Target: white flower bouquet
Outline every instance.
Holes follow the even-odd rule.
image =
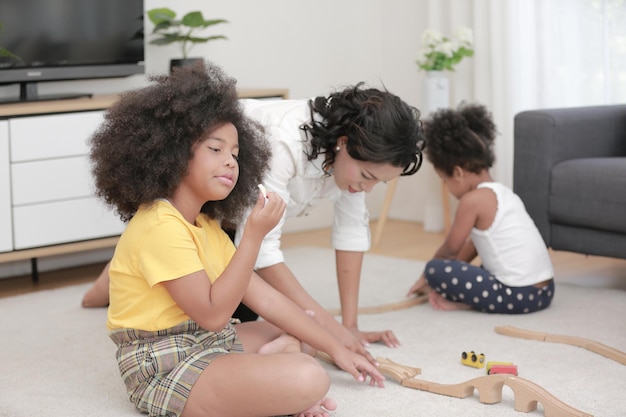
[[[441,33],[431,29],[427,29],[422,36],[422,44],[424,48],[421,54],[422,58],[415,61],[420,69],[426,71],[443,71],[445,70],[454,71],[454,66],[460,62],[465,56],[470,57],[474,55],[473,46],[473,33],[471,29],[463,26],[457,29],[451,38],[444,37]]]

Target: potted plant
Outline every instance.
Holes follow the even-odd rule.
[[[474,55],[473,46],[473,31],[469,28],[461,26],[457,29],[452,38],[445,37],[441,33],[431,29],[427,29],[422,35],[422,43],[425,48],[421,53],[423,58],[416,60],[419,69],[426,71],[454,71],[454,66],[460,62],[465,57],[470,57]]]
[[[421,57],[415,62],[420,70],[426,71],[426,77],[423,81],[423,87],[424,101],[421,109],[426,115],[440,108],[447,108],[449,104],[449,81],[444,71],[454,71],[454,67],[465,57],[470,57],[474,56],[473,43],[473,31],[468,27],[460,26],[450,38],[435,30],[427,29],[422,35],[422,44],[424,48],[420,53]]]
[[[23,63],[23,61],[20,57],[16,55],[6,48],[2,47],[0,47],[0,61],[1,59],[0,65],[3,66],[8,65],[12,66],[15,65],[15,62],[19,63]],[[9,60],[10,64],[6,64],[2,58],[6,58]],[[0,31],[4,30],[3,29],[2,23],[0,23]]]
[[[7,58],[11,64],[9,65],[13,66],[15,62],[19,63],[23,62],[21,58],[18,56],[14,54],[9,50],[3,47],[0,47],[0,59],[5,58]],[[4,66],[4,61],[0,64],[0,66]]]
[[[206,43],[213,40],[228,39],[224,35],[198,36],[196,33],[211,26],[223,23],[228,23],[228,21],[223,19],[205,19],[201,11],[193,11],[186,14],[179,20],[176,19],[176,12],[168,8],[156,8],[147,11],[147,15],[151,22],[155,25],[152,34],[155,37],[149,42],[155,45],[166,45],[174,43],[179,43],[182,59],[170,59],[170,70],[176,66],[187,65],[198,60],[202,60],[202,58],[189,58],[189,52],[194,45],[198,43]]]

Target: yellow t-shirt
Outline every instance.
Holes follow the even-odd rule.
[[[196,225],[189,224],[172,205],[165,201],[156,201],[153,205],[140,207],[121,236],[112,259],[110,269],[110,301],[107,324],[108,329],[128,328],[152,331],[170,328],[190,318],[174,301],[161,283],[165,281],[173,280],[204,269],[212,283],[216,280],[227,266],[235,251],[234,245],[216,221],[210,219],[201,213],[197,218]]]

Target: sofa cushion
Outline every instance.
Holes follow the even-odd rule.
[[[608,157],[606,158],[588,158],[568,160],[557,164],[553,167],[551,174],[548,214],[551,222],[581,227],[599,229],[614,232],[626,233],[626,157]]]

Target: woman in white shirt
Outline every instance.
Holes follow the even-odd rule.
[[[304,309],[313,311],[316,318],[347,346],[363,353],[363,345],[381,341],[392,348],[400,345],[392,330],[361,332],[357,325],[358,295],[363,255],[370,247],[369,217],[365,203],[365,192],[369,192],[378,182],[386,182],[400,175],[413,175],[422,164],[423,133],[419,112],[388,91],[365,87],[361,83],[329,95],[312,99],[271,101],[242,100],[248,115],[262,124],[272,145],[272,161],[264,182],[268,190],[278,193],[289,205],[282,220],[265,238],[256,263],[257,273],[270,284],[285,294]],[[342,325],[307,293],[285,263],[280,247],[282,228],[286,219],[305,215],[322,200],[334,201],[334,216],[332,228],[332,245],[335,249],[342,317]],[[83,307],[107,305],[108,277],[105,270],[83,300]],[[243,307],[234,316],[244,320],[257,318]]]

